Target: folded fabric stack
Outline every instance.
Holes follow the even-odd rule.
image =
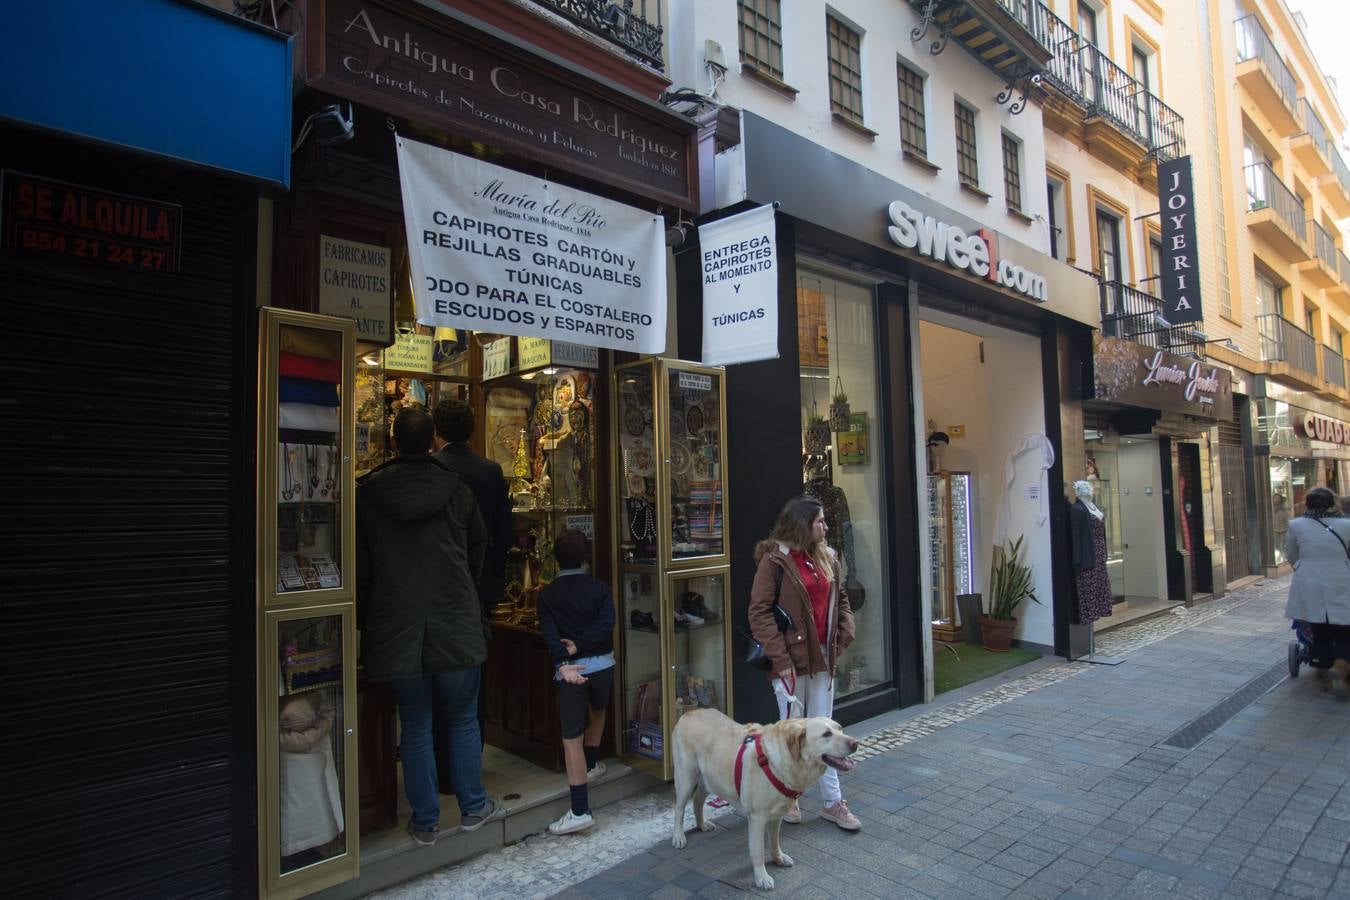
[[[689,505],[686,515],[690,537],[695,541],[721,538],[722,532],[722,493],[720,481],[696,481],[689,484]]]
[[[283,327],[280,331],[280,351],[278,361],[279,434],[281,475],[278,487],[282,500],[336,501],[339,478],[337,435],[340,429],[340,364],[341,340],[337,333],[298,327]]]

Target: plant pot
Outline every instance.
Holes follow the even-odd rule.
[[[1001,620],[992,619],[982,613],[979,617],[983,648],[991,651],[1006,652],[1011,648],[1012,634],[1017,622],[1016,618]]]
[[[814,454],[820,454],[824,453],[831,440],[830,423],[823,421],[808,424],[804,436],[804,446],[807,453]]]
[[[831,430],[835,432],[843,432],[851,429],[851,410],[850,405],[847,401],[839,402],[831,402],[829,409],[829,422]]]
[[[980,622],[983,606],[981,593],[961,594],[956,596],[959,617],[963,626],[965,643],[977,645],[981,644],[981,635]]]

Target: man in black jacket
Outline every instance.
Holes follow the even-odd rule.
[[[359,480],[356,497],[356,584],[361,633],[361,662],[368,679],[390,681],[398,703],[401,726],[400,754],[407,797],[413,813],[407,827],[417,843],[428,846],[435,841],[439,816],[438,778],[433,743],[433,708],[443,715],[448,725],[446,744],[451,780],[460,805],[462,829],[472,831],[499,815],[502,808],[483,789],[481,745],[477,714],[481,667],[488,653],[476,587],[488,539],[471,490],[429,454],[433,432],[432,418],[421,408],[406,408],[398,414],[392,430],[397,456]]]
[[[498,464],[475,453],[467,444],[476,425],[472,407],[460,400],[448,399],[440,402],[434,411],[436,459],[449,470],[459,475],[472,492],[487,529],[488,546],[477,588],[486,632],[491,611],[500,598],[507,552],[515,540],[514,520],[507,483]],[[481,734],[485,735],[486,695],[485,684],[480,686],[478,713]],[[438,749],[444,746],[445,721],[438,716],[435,723]],[[445,761],[442,753],[438,758],[438,769],[442,774],[442,784],[448,784]]]
[[[474,413],[469,405],[459,400],[450,399],[439,402],[434,411],[436,459],[451,471],[459,475],[472,491],[488,532],[489,544],[477,586],[485,620],[500,598],[501,584],[507,553],[515,539],[513,513],[506,480],[499,464],[476,453],[467,446],[475,426]]]

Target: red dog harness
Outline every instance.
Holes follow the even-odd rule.
[[[769,781],[780,793],[789,798],[795,800],[801,796],[802,792],[793,790],[784,785],[772,772],[761,743],[761,736],[759,732],[755,732],[746,737],[742,743],[737,755],[734,772],[734,784],[737,795],[741,796],[741,789],[743,773],[743,760],[747,748],[752,742],[755,748],[757,763]]]

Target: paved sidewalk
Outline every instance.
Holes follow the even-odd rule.
[[[809,897],[1350,897],[1350,707],[1320,692],[1306,674],[1294,683],[1282,677],[1289,628],[1281,616],[1288,578],[1263,581],[1218,601],[1098,636],[1098,652],[1126,657],[1119,667],[1062,662],[942,707],[913,714],[866,737],[859,767],[843,779],[845,794],[866,828],[852,836],[808,813],[802,826],[783,826],[784,849],[798,862],[792,869],[771,869],[779,896]],[[751,891],[744,821],[724,809],[713,834],[692,833],[685,851],[671,849],[668,836],[669,789],[662,789],[605,810],[595,833],[570,839],[540,836],[383,893],[380,897],[622,897],[725,897]]]

